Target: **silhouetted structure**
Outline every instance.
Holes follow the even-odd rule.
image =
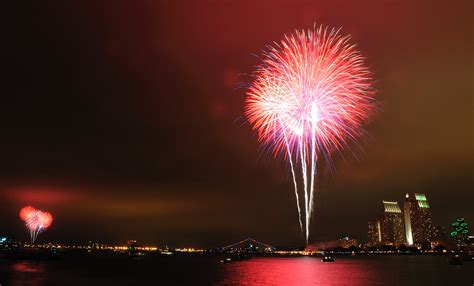
[[[352,246],[354,246],[358,247],[359,245],[359,243],[357,239],[346,236],[340,239],[339,240],[340,246],[344,248],[348,248]]]
[[[272,252],[276,249],[274,247],[261,242],[255,240],[251,238],[248,238],[238,242],[221,248],[222,252],[230,252],[251,253],[267,253]]]
[[[368,239],[367,244],[372,246],[380,244],[382,240],[381,227],[380,221],[381,220],[378,219],[371,221],[368,222]]]
[[[352,247],[358,247],[359,243],[357,239],[346,236],[337,240],[316,242],[306,247],[306,250],[310,251],[321,250],[339,249],[348,249]]]

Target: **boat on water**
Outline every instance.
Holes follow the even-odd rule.
[[[135,259],[139,259],[145,256],[146,254],[145,252],[135,251],[133,252],[129,252],[128,255],[130,258]]]
[[[223,259],[220,260],[221,263],[228,263],[240,261],[247,260],[253,257],[249,254],[245,253],[231,253],[233,254],[228,254],[228,256]]]
[[[239,253],[236,255],[232,256],[232,260],[235,261],[239,261],[249,259],[251,258],[251,256],[247,254],[243,253]]]
[[[220,259],[220,263],[232,263],[232,259],[230,257],[226,257],[228,258],[225,258],[221,260]]]
[[[334,262],[336,259],[330,256],[325,256],[320,260],[323,262]]]
[[[462,265],[463,261],[463,259],[458,255],[454,255],[454,256],[448,259],[448,263],[452,265]]]

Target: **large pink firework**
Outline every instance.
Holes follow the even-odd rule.
[[[30,233],[31,242],[34,243],[39,233],[40,233],[46,229],[52,224],[53,218],[49,212],[45,212],[37,209],[31,206],[26,206],[21,209],[19,214],[21,219],[23,220]]]
[[[361,136],[363,131],[362,125],[368,118],[374,106],[372,82],[371,74],[365,64],[362,56],[350,42],[350,36],[340,36],[338,30],[320,27],[305,31],[298,31],[270,47],[263,53],[262,64],[256,69],[254,81],[247,93],[245,112],[250,123],[257,132],[259,141],[274,150],[275,156],[282,154],[290,163],[298,210],[300,227],[306,235],[306,242],[308,242],[310,221],[313,210],[313,199],[317,161],[320,155],[328,160],[332,152],[341,151],[352,141]],[[294,169],[300,165],[303,184],[304,199],[305,227],[302,222],[298,191],[298,178]]]

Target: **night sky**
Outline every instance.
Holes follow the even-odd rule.
[[[406,192],[424,192],[431,204],[434,224],[448,227],[452,220],[461,216],[474,224],[473,51],[472,1],[341,1],[216,0],[212,1],[75,1],[38,1],[5,9],[8,21],[2,34],[2,101],[0,105],[0,233],[21,240],[28,240],[28,234],[17,213],[26,203],[50,212],[56,217],[52,226],[38,241],[75,242],[97,241],[122,244],[129,239],[158,245],[212,247],[221,246],[250,236],[273,245],[302,245],[291,178],[285,163],[261,152],[254,133],[242,115],[246,89],[238,87],[250,81],[249,75],[259,61],[255,56],[267,45],[296,29],[311,28],[314,23],[342,27],[342,34],[351,34],[374,74],[380,110],[368,125],[363,151],[353,148],[356,158],[350,152],[334,157],[335,171],[322,167],[317,185],[316,211],[310,241],[336,239],[345,234],[366,240],[367,222],[380,214],[383,199],[403,201]]]

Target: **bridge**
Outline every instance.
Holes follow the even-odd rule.
[[[269,245],[258,241],[252,238],[247,238],[245,239],[240,241],[236,243],[222,247],[220,249],[221,251],[226,252],[234,252],[255,253],[271,253],[275,251],[275,247]]]

